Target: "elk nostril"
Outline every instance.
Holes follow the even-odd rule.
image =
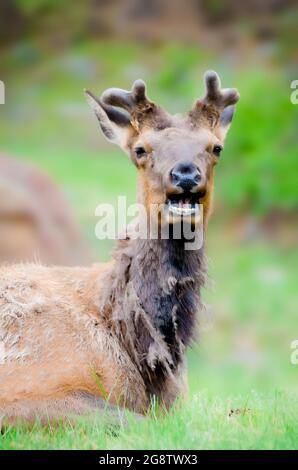
[[[175,185],[179,183],[181,176],[179,172],[174,171],[174,169],[173,169],[170,174],[173,185],[174,183]]]
[[[199,169],[197,167],[196,173],[195,171],[194,179],[195,183],[199,183],[201,179],[201,173]]]

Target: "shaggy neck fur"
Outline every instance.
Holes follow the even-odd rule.
[[[173,375],[183,360],[185,348],[190,342],[194,334],[196,318],[196,314],[200,306],[200,289],[205,280],[205,271],[203,249],[192,251],[184,250],[184,240],[138,240],[122,241],[115,253],[116,267],[109,282],[110,287],[108,297],[105,301],[105,308],[109,307],[109,312],[112,312],[111,325],[125,349],[138,368],[142,376],[149,396],[153,395],[162,396],[164,386],[168,378]]]
[[[160,332],[169,348],[176,363],[177,348],[177,342],[181,342],[185,346],[189,344],[194,332],[195,316],[199,302],[199,293],[201,281],[202,253],[198,251],[190,251],[184,250],[184,240],[136,240],[136,254],[132,260],[130,270],[130,277],[137,295],[144,310],[152,322],[153,326]]]

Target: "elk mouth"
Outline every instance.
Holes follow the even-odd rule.
[[[200,200],[206,195],[201,192],[194,193],[188,192],[184,192],[179,194],[172,194],[168,195],[166,204],[168,216],[171,222],[178,220],[185,219],[191,219],[192,222],[198,222],[201,217],[201,204]]]

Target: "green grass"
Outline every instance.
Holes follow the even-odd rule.
[[[164,416],[156,418],[148,417],[141,422],[135,420],[133,416],[127,415],[127,423],[116,426],[106,426],[102,424],[103,420],[100,416],[92,421],[78,420],[76,424],[69,424],[65,426],[44,428],[36,424],[33,429],[25,431],[20,428],[10,428],[2,436],[0,442],[0,449],[116,449],[120,450],[125,449],[154,449],[158,450],[171,449],[297,449],[297,426],[298,404],[297,398],[280,392],[275,392],[268,395],[262,395],[252,392],[245,397],[233,397],[225,399],[213,395],[205,390],[195,395],[184,406],[177,406]]]
[[[94,235],[96,205],[101,202],[115,202],[118,195],[127,194],[129,202],[134,200],[135,184],[135,170],[120,150],[107,145],[98,131],[95,120],[84,101],[82,90],[85,86],[99,92],[109,86],[130,86],[136,75],[147,79],[151,97],[174,112],[186,110],[202,91],[202,73],[207,68],[215,68],[222,74],[224,85],[239,86],[242,96],[225,150],[217,169],[216,182],[216,212],[208,230],[207,245],[212,283],[203,295],[209,307],[200,316],[200,339],[188,353],[190,394],[189,399],[172,410],[168,415],[137,422],[130,418],[128,428],[111,429],[103,425],[101,416],[89,423],[80,419],[76,426],[65,426],[43,429],[36,425],[32,430],[10,429],[0,437],[0,448],[23,449],[69,448],[112,449],[295,448],[298,442],[297,366],[290,364],[290,343],[298,338],[297,315],[297,252],[282,240],[274,244],[265,239],[253,238],[249,243],[233,235],[225,218],[242,211],[252,217],[279,209],[293,209],[297,200],[295,140],[296,111],[289,101],[289,79],[279,68],[270,71],[270,81],[265,66],[238,69],[194,47],[187,48],[176,45],[142,48],[136,45],[87,42],[56,55],[43,51],[35,42],[25,41],[2,54],[1,58],[7,90],[7,104],[1,107],[0,149],[42,168],[61,184],[87,237],[94,248],[97,260],[107,259],[113,242],[99,242]],[[250,409],[247,413],[235,413],[229,418],[230,409]]]

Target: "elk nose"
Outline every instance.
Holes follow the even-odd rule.
[[[189,191],[200,182],[201,178],[201,173],[198,167],[191,162],[186,162],[184,163],[179,163],[175,165],[170,174],[171,178],[171,182],[176,186],[181,187],[185,191]]]

